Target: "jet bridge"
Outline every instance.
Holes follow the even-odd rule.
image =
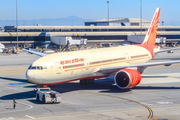
[[[77,38],[79,37],[75,38],[64,36],[50,36],[50,41],[55,44],[58,45],[67,45],[69,42],[69,45],[86,45],[87,43],[87,39],[81,38]]]

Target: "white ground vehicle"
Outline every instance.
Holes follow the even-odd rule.
[[[36,99],[38,101],[45,103],[60,103],[62,99],[61,94],[58,92],[54,91],[49,88],[37,88]]]

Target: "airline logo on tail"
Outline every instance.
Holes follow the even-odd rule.
[[[160,12],[160,8],[157,8],[152,21],[150,26],[146,35],[143,43],[141,44],[146,45],[150,45],[154,46],[155,44],[156,37],[158,24]]]

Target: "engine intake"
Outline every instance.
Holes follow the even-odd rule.
[[[126,89],[131,88],[139,84],[141,80],[141,74],[135,69],[123,69],[119,71],[115,74],[114,79],[115,82],[118,87],[122,89]]]

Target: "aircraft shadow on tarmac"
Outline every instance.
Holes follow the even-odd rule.
[[[22,79],[12,78],[4,77],[0,77],[0,79],[13,81],[26,83],[31,83],[26,79]]]
[[[87,85],[80,85],[79,82],[72,82],[60,84],[54,85],[49,85],[49,87],[53,90],[60,92],[61,94],[69,92],[85,90],[97,90],[101,92],[110,93],[117,93],[128,92],[132,90],[123,90],[119,89],[116,85],[112,85],[114,84],[114,81],[109,79],[108,80],[100,79],[95,81],[95,84]],[[36,85],[32,85],[26,86],[28,85],[22,87],[27,88],[31,87],[32,88],[32,91],[30,91],[16,93],[5,95],[0,97],[1,100],[13,100],[15,98],[16,100],[21,99],[29,99],[27,100],[35,104],[43,104],[35,100],[36,91],[33,91],[36,87]]]
[[[101,80],[97,80],[96,79],[95,84],[86,85],[82,85],[77,82],[75,83],[73,82],[61,84],[53,85],[49,86],[51,89],[57,91],[61,93],[65,93],[74,91],[89,90],[97,90],[101,93],[122,93],[131,91],[132,90],[123,89],[125,90],[121,89],[120,89],[115,85],[113,80],[103,80],[99,79]]]
[[[153,86],[140,86],[140,85],[133,87],[135,88],[128,89],[122,90],[124,89],[119,89],[114,83],[113,79],[112,78],[109,78],[105,79],[100,79],[95,81],[95,84],[87,85],[80,85],[79,82],[72,82],[60,84],[54,85],[49,85],[49,87],[53,90],[57,91],[63,94],[64,93],[72,92],[75,91],[92,90],[98,90],[100,94],[101,93],[123,93],[128,92],[128,93],[132,91],[133,90],[155,90],[162,89],[160,90],[167,89],[180,89],[180,87],[171,87]],[[31,102],[35,104],[43,104],[35,100],[35,97],[36,91],[33,91],[36,87],[36,85],[30,85],[28,86],[24,86],[24,88],[28,88],[30,87],[32,88],[32,91],[29,91],[17,93],[7,95],[3,96],[0,97],[1,100],[13,100],[14,98],[19,99],[27,99]],[[2,79],[13,80],[21,82],[26,81],[28,80],[22,79],[18,80],[20,79],[8,78],[0,77]],[[144,76],[145,78],[150,77],[148,78],[166,77],[168,76]]]
[[[1,100],[13,100],[14,98],[17,99],[22,99],[35,98],[35,93],[37,92],[33,91],[26,91],[28,92],[23,92],[15,93],[3,96],[0,97]]]

